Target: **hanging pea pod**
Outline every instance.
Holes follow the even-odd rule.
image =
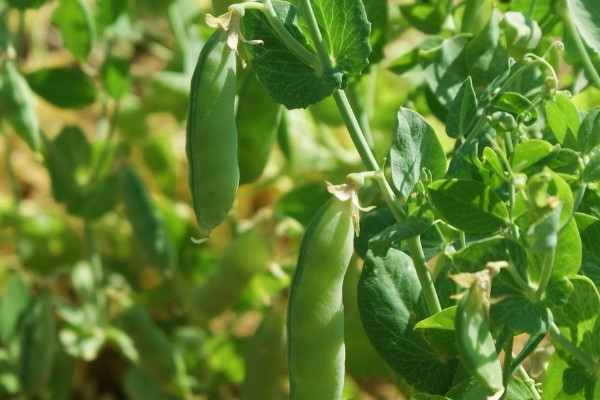
[[[154,381],[159,383],[165,393],[173,396],[182,397],[189,391],[183,363],[177,356],[167,336],[154,322],[146,310],[136,305],[132,305],[121,315],[120,322],[124,330],[131,337],[139,356],[139,368]]]
[[[201,234],[207,238],[213,228],[225,219],[233,205],[239,182],[239,172],[237,154],[237,134],[234,111],[236,90],[236,54],[227,46],[227,32],[220,30],[213,34],[202,49],[192,80],[188,113],[186,150],[189,166],[189,183],[195,212]]]
[[[55,322],[53,318],[51,298],[47,291],[42,291],[32,301],[26,315],[24,317],[21,333],[20,354],[18,366],[18,372],[22,395],[26,397],[33,397],[46,387],[51,374],[57,341]]]
[[[258,179],[262,173],[268,161],[271,150],[276,139],[283,111],[283,107],[273,101],[268,93],[260,84],[254,74],[249,74],[240,91],[236,120],[238,132],[238,158],[240,173],[240,184],[250,183]]]
[[[6,118],[16,132],[27,144],[32,150],[37,151],[39,147],[40,135],[40,129],[35,107],[35,100],[32,92],[27,82],[13,62],[9,61],[4,64],[0,76],[0,108],[2,111],[2,116]]]
[[[285,304],[280,299],[276,299],[251,340],[246,360],[246,373],[241,392],[241,400],[279,400],[281,396],[281,372],[285,359]]]
[[[133,230],[134,236],[147,257],[149,262],[163,272],[171,270],[174,264],[174,252],[171,244],[169,240],[164,222],[160,212],[153,201],[145,184],[132,167],[126,167],[121,173],[120,179],[121,187],[121,192],[127,216]]]
[[[345,372],[344,321],[342,298],[343,279],[352,255],[354,234],[353,205],[351,200],[342,201],[336,197],[325,203],[317,213],[309,225],[302,241],[296,270],[291,288],[288,313],[288,355],[290,379],[290,400],[340,400],[342,392]]]
[[[455,329],[458,347],[461,356],[464,363],[473,376],[486,388],[492,391],[497,395],[501,395],[504,390],[502,369],[488,325],[485,305],[488,300],[480,284],[476,281],[467,289],[463,293],[462,297],[458,303],[455,320]]]
[[[197,319],[204,322],[230,307],[250,281],[254,275],[266,268],[270,255],[271,243],[260,228],[256,227],[235,238],[228,246],[219,262],[210,272],[200,285],[192,289],[188,300],[190,307],[196,314]]]

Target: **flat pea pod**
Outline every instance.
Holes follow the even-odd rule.
[[[187,383],[185,379],[185,368],[183,364],[183,360],[179,359],[168,337],[155,323],[145,309],[136,305],[132,305],[122,313],[119,321],[125,331],[131,338],[139,355],[139,368],[162,388],[166,394],[179,397],[184,396],[188,391]]]
[[[503,392],[503,376],[502,369],[486,319],[486,314],[484,304],[484,295],[478,284],[474,283],[470,288],[466,289],[461,299],[459,300],[455,318],[455,330],[459,352],[466,367],[482,386],[496,393]]]
[[[251,183],[260,177],[268,161],[270,153],[276,139],[283,112],[283,107],[273,101],[269,94],[260,84],[252,72],[246,78],[240,91],[236,119],[236,123],[238,131],[238,158],[240,173],[240,184]]]
[[[23,321],[21,333],[20,353],[18,365],[18,372],[22,395],[26,397],[33,397],[41,392],[46,386],[51,375],[57,340],[55,322],[52,313],[52,301],[49,293],[44,290],[32,299]]]
[[[173,267],[175,254],[168,236],[164,221],[160,212],[153,200],[145,183],[131,166],[128,166],[121,171],[120,180],[121,194],[125,208],[125,212],[132,227],[135,238],[150,263],[162,272],[170,271]]]
[[[309,225],[301,243],[298,262],[291,288],[288,312],[288,354],[290,381],[290,400],[340,400],[342,392],[345,372],[344,319],[342,297],[343,280],[352,255],[354,231],[351,201],[341,201],[336,198],[332,198],[322,206]]]
[[[285,302],[276,298],[269,311],[259,326],[249,344],[245,365],[246,372],[241,391],[240,400],[281,400],[281,373],[285,360]]]
[[[0,76],[0,109],[2,109],[2,114],[8,121],[16,132],[26,143],[33,151],[37,151],[39,147],[40,137],[40,129],[35,107],[35,101],[33,93],[29,85],[16,66],[13,62],[9,61],[4,64]]]
[[[218,263],[208,274],[199,286],[194,287],[190,295],[190,308],[196,312],[195,316],[200,322],[204,322],[229,308],[248,284],[254,275],[266,268],[270,257],[271,249],[271,243],[260,227],[255,227],[234,238],[227,247]]]
[[[204,237],[208,237],[212,229],[226,218],[234,203],[239,183],[239,172],[237,154],[237,131],[235,122],[236,68],[236,55],[227,45],[227,32],[218,29],[207,41],[201,52],[192,78],[188,114],[186,152],[190,170],[189,181],[193,204],[200,231]]]

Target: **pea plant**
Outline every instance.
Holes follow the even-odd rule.
[[[346,183],[327,184],[332,197],[313,217],[304,236],[290,290],[287,323],[290,399],[342,399],[345,369],[343,283],[354,250],[365,261],[356,292],[360,317],[369,341],[387,363],[404,381],[419,392],[414,399],[517,399],[600,398],[598,343],[600,297],[597,290],[600,240],[597,188],[600,138],[599,109],[579,110],[562,86],[556,71],[562,51],[577,62],[569,78],[573,92],[598,85],[597,54],[600,50],[597,6],[590,1],[512,2],[495,6],[489,1],[427,2],[401,6],[403,17],[415,28],[429,34],[416,48],[389,64],[387,68],[400,75],[420,64],[425,82],[425,101],[436,117],[445,122],[445,135],[454,140],[448,152],[441,143],[442,132],[411,108],[400,107],[389,150],[375,145],[361,89],[379,58],[386,25],[385,2],[302,0],[291,2],[265,0],[231,5],[229,11],[217,17],[208,14],[205,22],[217,29],[202,49],[192,81],[187,133],[187,151],[194,206],[202,238],[228,216],[244,166],[235,156],[249,151],[235,119],[236,77],[242,64],[274,101],[289,110],[308,107],[331,96],[366,172],[350,171]],[[270,141],[265,132],[253,131],[253,156],[265,155],[257,148]],[[533,379],[522,364],[539,362]],[[550,32],[564,32],[564,42],[552,39]]]
[[[71,400],[340,400],[405,399],[416,400],[600,400],[600,16],[597,0],[258,0],[0,0],[0,275],[0,399]]]

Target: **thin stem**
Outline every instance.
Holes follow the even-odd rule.
[[[118,101],[115,105],[114,113],[109,120],[106,115],[104,109],[101,118],[105,121],[102,123],[104,127],[108,126],[108,133],[103,147],[102,152],[99,157],[89,176],[88,180],[88,184],[95,182],[101,174],[103,166],[110,153],[112,149],[111,145],[115,135],[116,129],[116,125],[114,121],[117,117],[119,112],[120,107],[120,103]],[[96,134],[100,137],[100,131]],[[100,126],[100,121],[98,125]]]
[[[318,72],[321,73],[322,69],[322,65],[319,60],[319,58],[296,40],[280,21],[272,5],[271,0],[265,0],[263,11],[266,17],[278,36],[286,45],[294,53],[305,63],[310,66]]]
[[[529,377],[529,376],[523,366],[519,366],[517,372],[519,376],[525,385],[527,386],[534,398],[534,400],[541,400],[541,396],[537,388],[536,387],[535,382],[536,381]]]
[[[553,322],[550,328],[550,334],[553,340],[554,340],[558,343],[566,350],[580,363],[594,376],[598,376],[600,372],[599,366],[583,353],[568,339],[561,333],[557,325]]]
[[[571,15],[570,11],[568,9],[564,11],[564,23],[570,34],[573,39],[576,48],[582,59],[585,69],[591,78],[597,88],[600,88],[600,76],[596,70],[588,53],[576,27]]]
[[[407,243],[411,257],[415,265],[415,269],[429,310],[432,315],[442,311],[440,303],[435,290],[434,283],[427,267],[427,265],[419,236],[407,240]]]
[[[504,353],[503,376],[503,383],[505,390],[502,398],[505,398],[508,391],[507,389],[511,376],[511,368],[513,356],[513,349],[514,337],[511,330],[509,328],[505,328],[507,335],[507,339],[503,347]]]
[[[324,44],[322,36],[317,23],[316,18],[309,0],[300,0],[299,5],[308,27],[313,42],[322,65],[325,69],[329,69],[333,67],[332,61]]]
[[[555,248],[552,249],[545,252],[540,281],[536,295],[538,299],[541,299],[550,280],[551,275],[553,268],[555,256]]]
[[[533,15],[537,1],[538,0],[531,0],[530,7],[528,13],[528,17],[532,19],[533,19]]]
[[[459,233],[459,237],[461,249],[467,248],[466,247],[466,235],[464,231],[460,231]]]

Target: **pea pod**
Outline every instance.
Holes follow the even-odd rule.
[[[205,321],[219,314],[230,307],[255,274],[266,268],[270,255],[270,243],[259,227],[250,230],[235,238],[226,249],[218,264],[210,271],[208,275],[200,285],[194,288],[190,295],[190,309],[195,310],[197,319]]]
[[[170,243],[162,217],[151,197],[147,187],[132,167],[127,167],[121,173],[121,192],[125,207],[125,211],[131,224],[136,239],[151,264],[162,271],[170,270],[174,264],[174,252]]]
[[[337,400],[341,398],[345,374],[344,320],[342,298],[343,279],[352,255],[354,225],[352,217],[352,203],[334,198],[323,205],[309,225],[302,241],[296,270],[291,288],[288,313],[288,353],[290,380],[291,400]]]
[[[281,398],[280,391],[281,372],[285,359],[285,306],[281,300],[276,299],[268,313],[258,328],[249,345],[249,350],[246,359],[246,373],[241,392],[241,400],[277,400]]]
[[[207,238],[213,228],[225,219],[234,203],[239,181],[239,172],[237,154],[237,134],[234,111],[236,90],[236,55],[227,45],[227,32],[219,30],[210,37],[200,54],[192,80],[188,113],[186,151],[190,170],[189,181],[193,204],[201,234]]]
[[[504,390],[502,369],[486,319],[485,304],[485,295],[476,281],[470,288],[466,289],[458,304],[455,320],[455,329],[458,348],[464,363],[473,376],[479,381],[481,385],[495,393],[500,393]]]
[[[132,305],[121,315],[120,322],[124,330],[131,338],[139,355],[139,368],[154,381],[159,383],[163,390],[168,394],[175,396],[184,396],[188,390],[184,370],[183,361],[178,359],[169,339],[166,335],[154,322],[146,310],[136,305]]]
[[[32,150],[37,151],[40,139],[40,130],[35,108],[35,102],[33,94],[27,82],[14,63],[9,61],[5,63],[0,76],[0,109],[2,109],[2,114],[12,126],[16,132],[27,144]]]
[[[240,184],[250,183],[258,179],[262,173],[268,161],[270,153],[276,139],[282,115],[283,107],[273,101],[269,94],[260,84],[254,74],[249,74],[242,87],[240,92],[236,118],[238,133],[238,157],[240,173]]]
[[[50,295],[47,291],[43,291],[33,299],[23,321],[21,334],[20,355],[18,367],[19,378],[21,387],[21,394],[26,397],[33,397],[44,389],[50,377],[56,348],[56,328],[52,313],[52,307]]]

